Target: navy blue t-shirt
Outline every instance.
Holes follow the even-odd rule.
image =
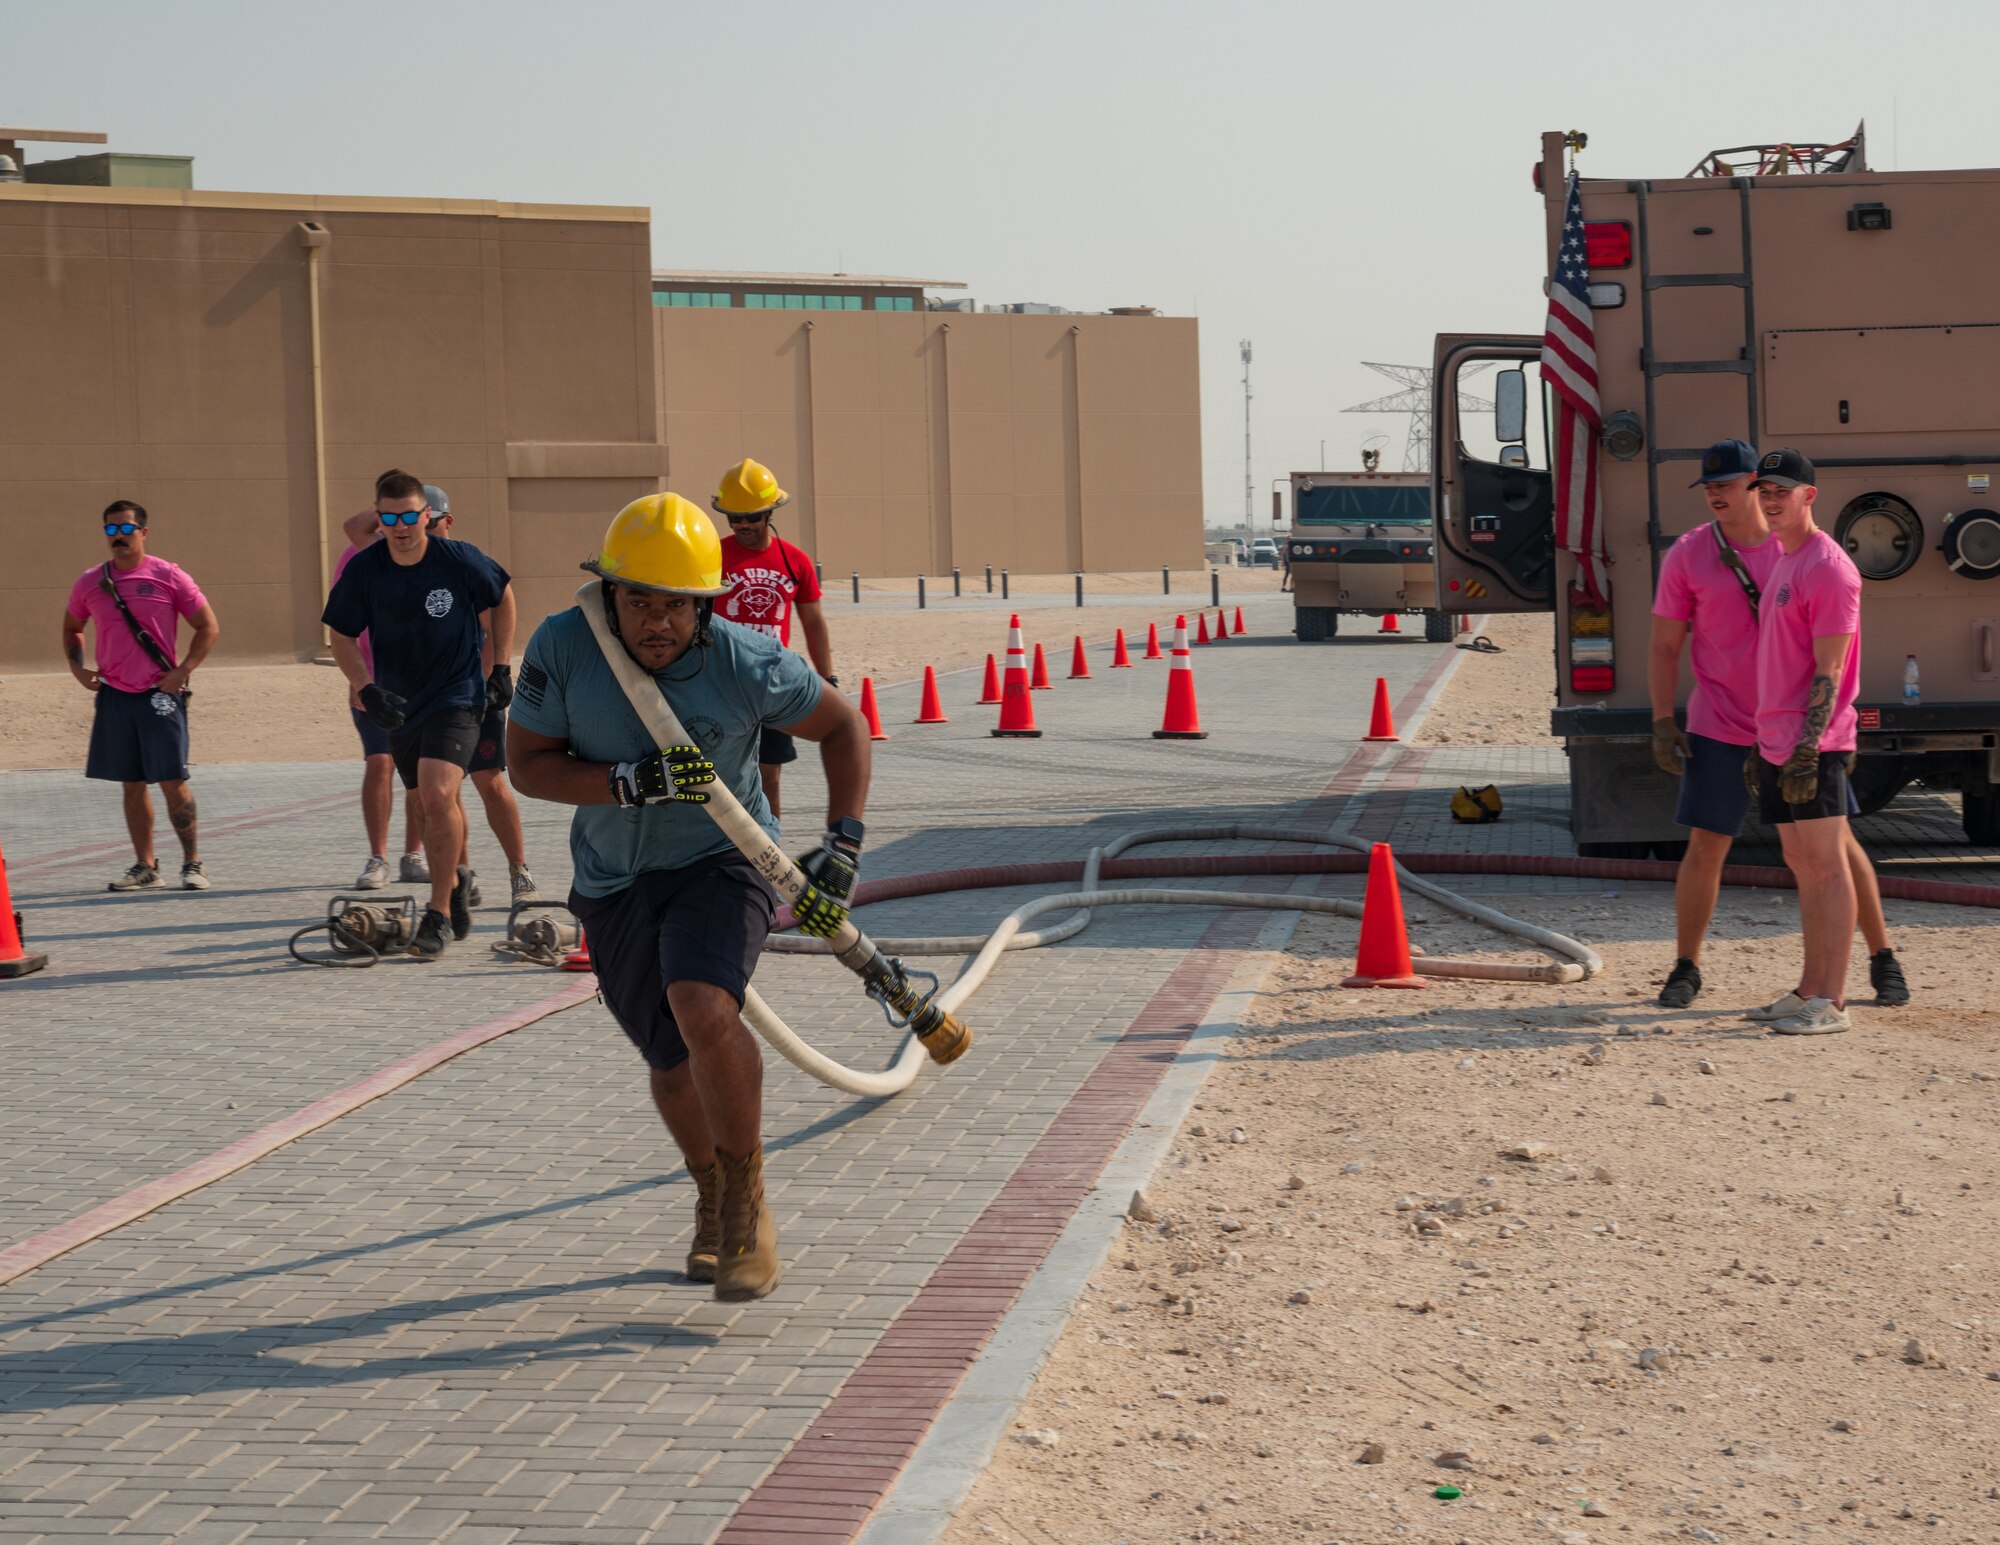
[[[409,566],[395,564],[389,540],[378,539],[353,557],[332,590],[321,620],[331,629],[351,638],[369,631],[377,685],[406,699],[403,711],[410,726],[444,708],[480,706],[486,693],[480,663],[482,632],[479,615],[499,603],[510,580],[506,570],[472,544],[431,536],[422,560]]]

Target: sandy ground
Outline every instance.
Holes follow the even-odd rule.
[[[301,664],[245,667],[208,665],[195,674],[191,725],[195,763],[339,760],[358,754],[356,736],[346,712],[345,683],[330,665]],[[880,686],[919,678],[926,663],[942,672],[982,664],[987,653],[1005,654],[1005,612],[950,609],[948,576],[927,610],[877,611],[872,606],[904,594],[914,597],[914,580],[865,582],[863,608],[855,611],[844,590],[825,600],[837,672],[850,692],[868,675]],[[1173,596],[1160,595],[1160,576],[1151,574],[1086,576],[1087,596],[1131,595],[1131,603],[1074,608],[1071,575],[1009,577],[1028,643],[1043,642],[1052,673],[1066,674],[1073,637],[1095,646],[1123,626],[1141,648],[1149,621],[1170,630],[1175,614],[1208,597],[1206,575],[1175,574]],[[0,770],[81,767],[88,742],[93,700],[67,673],[0,678]],[[1224,596],[1247,597],[1277,591],[1275,570],[1223,570]],[[983,575],[967,574],[966,589],[983,591]]]
[[[1798,945],[1790,893],[1726,892],[1704,964],[1709,986],[1693,1010],[1665,1012],[1650,1003],[1672,951],[1671,894],[1665,886],[1623,886],[1587,894],[1509,893],[1507,910],[1590,941],[1608,969],[1571,988],[1439,981],[1419,994],[1343,992],[1357,925],[1308,917],[1272,970],[1244,1035],[1228,1043],[1146,1197],[1154,1221],[1128,1220],[947,1542],[1267,1541],[1351,1545],[1602,1545],[1613,1540],[1835,1540],[1878,1529],[1890,1537],[1988,1544],[2000,1539],[2000,1011],[2000,941],[1989,912],[1898,904],[1892,923],[1917,996],[1902,1010],[1857,1006],[1853,1033],[1816,1039],[1774,1038],[1736,1016],[1793,985]],[[1522,742],[1546,730],[1549,619],[1494,619],[1486,631],[1506,653],[1467,656],[1421,739]],[[1433,902],[1409,907],[1412,937],[1434,953],[1526,958]]]

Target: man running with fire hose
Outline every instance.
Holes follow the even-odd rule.
[[[704,811],[709,785],[722,782],[774,840],[778,831],[761,788],[757,755],[766,726],[819,743],[828,789],[827,830],[820,847],[797,861],[811,888],[793,911],[803,932],[830,938],[842,925],[857,877],[871,762],[868,732],[856,710],[777,640],[712,616],[714,599],[727,591],[719,539],[706,513],[669,492],[635,500],[613,519],[598,555],[581,566],[598,576],[605,615],[626,652],[648,672],[695,744],[657,747],[622,690],[578,605],[546,618],[527,644],[508,728],[507,755],[521,793],[577,807],[571,829],[574,882],[569,903],[584,927],[605,1003],[648,1065],[651,1096],[698,1189],[696,1231],[686,1262],[689,1279],[713,1282],[717,1300],[761,1298],[777,1285],[782,1270],[762,1179],[760,1051],[739,1010],[775,913],[776,894]]]

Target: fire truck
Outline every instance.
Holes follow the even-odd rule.
[[[1573,836],[1580,854],[1611,857],[1674,856],[1686,836],[1672,821],[1676,784],[1652,763],[1646,666],[1658,561],[1678,536],[1710,517],[1692,482],[1705,447],[1723,438],[1802,449],[1818,469],[1817,523],[1843,545],[1863,576],[1856,795],[1867,814],[1911,783],[1959,793],[1967,840],[2000,844],[2000,489],[2000,274],[1988,243],[2000,237],[2000,171],[1876,172],[1867,165],[1864,131],[1845,141],[1751,146],[1711,153],[1684,175],[1664,180],[1579,176],[1601,408],[1596,467],[1609,560],[1608,606],[1588,603],[1572,555],[1554,546],[1551,459],[1556,408],[1539,372],[1540,337],[1454,334],[1436,338],[1433,413],[1438,605],[1448,612],[1556,612],[1552,730],[1566,744]],[[1535,173],[1553,266],[1566,202],[1566,157],[1585,149],[1581,134],[1545,133]],[[1456,385],[1478,366],[1491,414],[1463,406]],[[1916,658],[1920,685],[1915,702],[1904,691],[1907,657]]]
[[[1423,616],[1426,641],[1450,641],[1452,621],[1437,608],[1432,552],[1431,478],[1425,473],[1292,472],[1292,528],[1285,538],[1295,603],[1295,636],[1304,643],[1334,639],[1342,614],[1378,617],[1397,612]]]

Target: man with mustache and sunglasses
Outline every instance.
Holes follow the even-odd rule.
[[[189,784],[187,695],[190,676],[211,651],[220,629],[215,614],[194,580],[175,564],[146,553],[149,513],[136,502],[121,499],[106,507],[102,519],[109,560],[84,571],[71,590],[62,625],[62,651],[71,672],[85,689],[97,694],[85,776],[123,784],[125,816],[136,862],[107,888],[119,893],[163,888],[154,843],[150,785],[158,783],[183,850],[182,889],[209,889],[197,842],[197,805]],[[95,622],[96,670],[85,667],[82,635],[87,622]],[[178,623],[185,617],[193,629],[185,658],[176,659]]]
[[[419,790],[424,814],[424,843],[431,875],[429,902],[408,953],[431,959],[442,953],[447,935],[463,940],[472,928],[466,872],[457,862],[465,836],[459,789],[479,743],[481,720],[489,705],[504,708],[512,697],[511,648],[516,609],[509,576],[501,566],[473,545],[433,534],[433,512],[421,478],[395,470],[376,482],[376,512],[387,536],[354,555],[335,584],[321,619],[331,631],[333,655],[369,720],[389,734],[390,753],[405,788]],[[481,674],[482,634],[490,634],[494,667]],[[372,670],[357,644],[363,631],[370,635]]]

